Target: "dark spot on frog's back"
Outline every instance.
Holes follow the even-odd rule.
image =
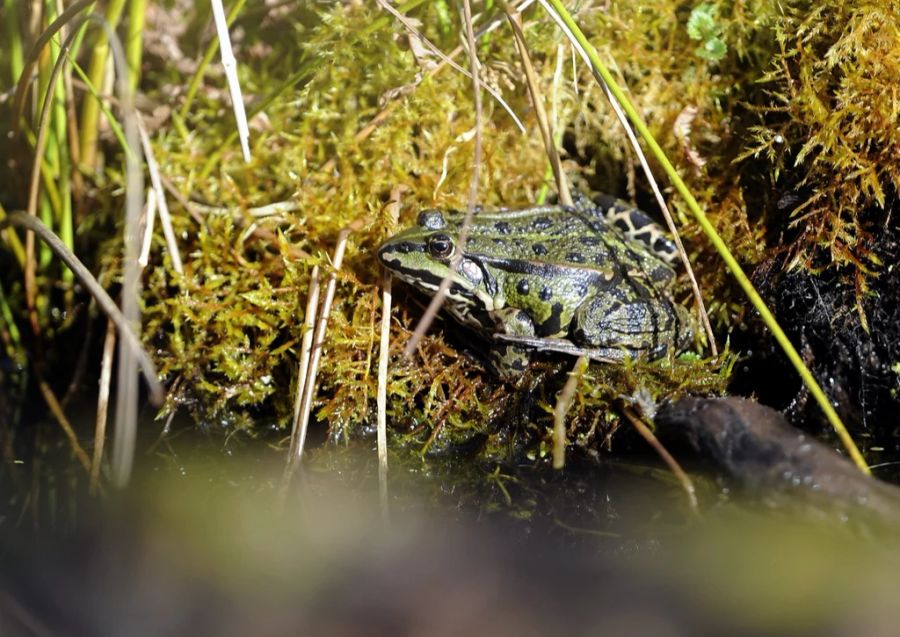
[[[582,254],[575,252],[571,252],[567,254],[567,260],[572,263],[584,263],[585,260]]]
[[[539,296],[540,300],[544,301],[548,301],[552,298],[553,294],[552,289],[546,285],[542,287]]]
[[[547,255],[548,251],[545,245],[540,243],[536,243],[532,245],[532,249],[535,254],[539,256]]]
[[[656,252],[669,255],[674,255],[677,250],[673,242],[664,237],[658,237],[654,242],[652,247]]]
[[[652,232],[649,230],[636,233],[632,236],[633,239],[649,245],[652,237]]]
[[[553,225],[553,221],[548,217],[539,217],[533,220],[533,226],[534,230],[541,231],[545,230],[549,228]]]
[[[497,222],[494,226],[497,231],[501,234],[505,235],[510,234],[511,230],[510,225],[506,222],[500,221],[502,222]]]
[[[528,279],[520,279],[517,284],[516,287],[517,292],[523,296],[528,294],[530,290],[530,285]]]
[[[600,242],[599,238],[594,236],[579,236],[579,241],[582,245],[589,246],[597,246]]]
[[[639,230],[654,223],[652,219],[641,211],[634,210],[630,213],[628,218],[629,218],[631,225],[635,230]]]

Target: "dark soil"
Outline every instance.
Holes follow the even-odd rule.
[[[900,402],[900,272],[897,265],[900,254],[900,207],[895,198],[885,210],[878,211],[881,222],[871,226],[871,252],[881,264],[866,280],[867,292],[850,274],[850,269],[830,267],[817,274],[799,267],[784,273],[786,256],[775,257],[761,264],[754,273],[754,282],[838,411],[847,426],[864,447],[882,447],[894,456],[900,449],[896,415]],[[739,369],[733,388],[735,393],[754,394],[762,403],[782,409],[795,424],[823,433],[830,430],[820,410],[771,336],[753,333],[746,343],[736,342],[737,349],[748,352],[749,358]],[[858,308],[856,299],[862,299],[862,313]],[[862,314],[869,325],[863,325]]]

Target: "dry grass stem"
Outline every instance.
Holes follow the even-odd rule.
[[[196,202],[183,200],[183,205],[187,208],[192,208],[196,213],[211,214],[229,214],[236,218],[240,218],[247,215],[255,219],[261,219],[279,216],[290,212],[294,212],[301,209],[301,205],[296,201],[287,200],[251,208],[211,206]],[[197,217],[198,222],[202,223],[202,217]],[[172,193],[171,187],[166,188]]]
[[[325,293],[317,320],[315,335],[311,351],[308,373],[305,383],[299,423],[298,442],[295,457],[299,461],[303,453],[315,391],[317,375],[327,328],[329,316],[337,282],[337,274],[340,270],[342,264],[347,238],[351,230],[349,228],[341,231],[338,238],[333,259],[333,270],[329,275]]]
[[[474,97],[475,115],[475,131],[473,161],[468,202],[468,207],[464,230],[468,224],[477,204],[478,198],[478,190],[482,156],[483,114],[481,92],[481,84],[472,16],[470,0],[463,0],[465,28],[468,46]],[[459,251],[462,252],[462,245]]]
[[[231,45],[227,20],[221,0],[211,0],[215,26],[218,38],[222,63],[225,72],[243,156],[245,162],[249,163],[251,159],[249,144],[249,129],[240,84],[237,73],[237,63]]]
[[[91,461],[84,449],[80,444],[72,426],[61,407],[54,393],[41,374],[37,374],[37,379],[39,388],[50,411],[63,431],[76,458],[87,473],[90,474],[91,470]]]
[[[664,462],[681,485],[687,497],[690,508],[693,513],[699,515],[699,505],[695,488],[691,479],[676,460],[660,442],[653,432],[635,412],[627,405],[623,407],[623,412],[638,432],[653,448]]]
[[[573,402],[579,382],[587,368],[589,359],[583,355],[578,357],[558,398],[554,410],[553,450],[552,459],[554,469],[563,469],[565,464],[566,434],[565,417]]]
[[[514,12],[506,2],[501,3],[507,15],[521,60],[529,93],[535,112],[549,162],[555,178],[560,202],[564,205],[572,205],[572,199],[555,141],[555,135],[552,124],[547,115],[544,105],[538,79],[529,55],[521,23],[521,14]]]
[[[319,266],[315,265],[311,273],[307,303],[303,321],[301,348],[298,365],[297,382],[295,393],[290,450],[287,458],[289,467],[297,454],[299,443],[300,417],[305,385],[309,367],[310,356],[320,289],[319,274]]]
[[[138,116],[138,128],[153,192],[155,196],[161,223],[173,269],[179,274],[183,274],[183,267],[174,232],[162,182],[158,164],[155,158],[149,137],[142,122]],[[148,211],[146,229],[147,233],[152,234],[152,217]]]
[[[382,315],[380,335],[380,345],[378,365],[377,393],[376,397],[377,407],[377,443],[379,466],[379,492],[381,509],[384,516],[388,515],[388,485],[387,420],[386,410],[387,406],[387,385],[389,354],[392,293],[392,278],[389,272],[385,271],[383,278],[382,291]]]
[[[94,445],[91,464],[90,477],[90,493],[96,493],[99,485],[100,473],[105,442],[111,378],[116,338],[115,324],[108,319],[102,357],[94,440]]]
[[[144,209],[144,223],[142,243],[138,261],[142,268],[146,267],[149,263],[153,232],[157,210],[157,197],[155,189],[151,188],[147,190],[146,203]]]

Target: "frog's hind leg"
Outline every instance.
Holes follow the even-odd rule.
[[[606,294],[587,301],[577,311],[573,319],[572,340],[576,345],[601,351],[609,358],[621,360],[627,357],[646,360],[654,360],[675,352],[687,346],[692,338],[689,315],[684,308],[665,298],[644,298],[628,301]]]
[[[677,258],[677,249],[675,244],[660,225],[653,220],[648,214],[641,210],[609,195],[599,195],[594,199],[594,203],[607,221],[621,232],[630,240],[645,244],[656,256],[670,264],[674,263]]]

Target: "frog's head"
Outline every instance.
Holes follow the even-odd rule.
[[[448,300],[460,311],[462,306],[479,305],[489,310],[493,308],[493,300],[486,287],[487,274],[479,264],[459,253],[459,235],[461,223],[455,214],[448,214],[438,210],[428,209],[419,213],[416,225],[402,231],[385,241],[378,250],[378,256],[383,265],[396,276],[432,296],[438,289],[443,279],[449,276]]]

